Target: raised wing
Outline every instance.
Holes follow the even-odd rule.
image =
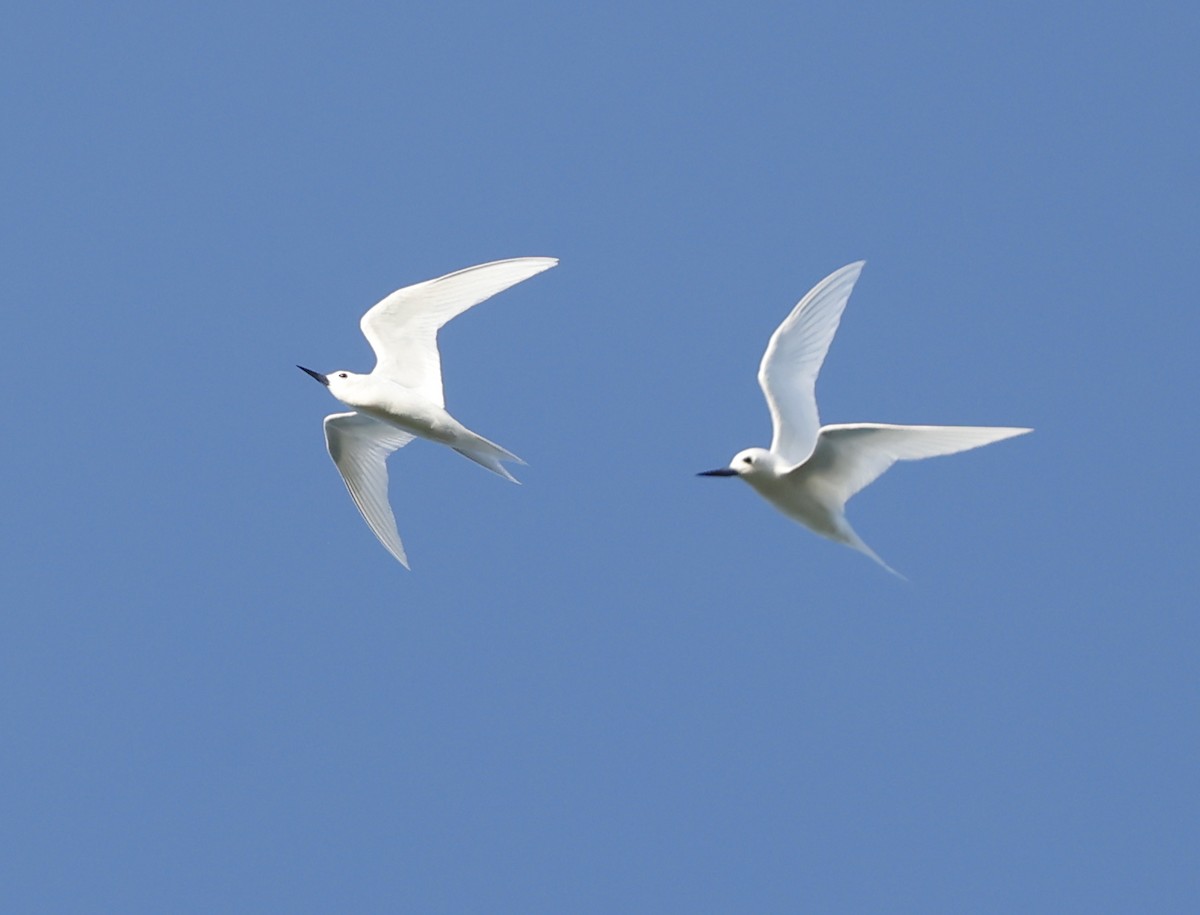
[[[497,261],[468,268],[395,291],[371,308],[361,319],[360,326],[377,357],[375,372],[414,390],[440,406],[444,406],[440,361],[436,339],[437,331],[452,318],[490,297],[557,264],[556,258],[532,257]]]
[[[866,261],[860,261],[845,266],[818,283],[796,306],[771,337],[759,368],[758,379],[767,401],[773,424],[772,450],[793,466],[808,460],[816,446],[820,425],[815,396],[815,381],[837,328],[846,303]]]
[[[324,423],[327,448],[363,518],[387,550],[405,567],[409,566],[388,499],[387,456],[410,442],[414,436],[365,415],[351,412],[326,416]]]
[[[880,476],[898,460],[914,460],[956,453],[1031,432],[1030,428],[950,426],[913,426],[860,423],[828,426],[821,430],[818,443],[810,461],[793,472],[819,478],[838,499],[841,505]]]

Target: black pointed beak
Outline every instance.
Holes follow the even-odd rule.
[[[328,386],[329,381],[327,376],[304,367],[297,365],[296,367],[300,369],[324,385]]]
[[[701,472],[696,475],[703,476],[723,477],[736,476],[737,474],[737,470],[727,467]]]

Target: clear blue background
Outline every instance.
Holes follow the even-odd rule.
[[[8,5],[0,41],[5,425],[0,665],[1,905],[9,912],[1190,912],[1198,910],[1197,310],[1199,17],[1193,3],[671,4],[19,3]],[[693,476],[770,437],[754,370],[770,332],[816,280],[856,258],[869,260],[818,385],[824,420],[1034,425],[1036,434],[956,457],[899,466],[850,504],[855,527],[910,583],[786,521],[739,483]],[[414,571],[392,561],[361,522],[324,450],[320,419],[338,405],[294,367],[370,369],[358,316],[391,289],[486,260],[553,254],[562,265],[469,312],[441,335],[449,407],[462,421],[529,460],[514,487],[447,451],[419,442],[392,459],[392,498]]]

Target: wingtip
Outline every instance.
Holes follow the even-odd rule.
[[[559,258],[550,256],[545,256],[537,255],[535,256],[529,256],[512,258],[507,261],[509,263],[519,263],[538,264],[541,270],[549,269],[559,264]],[[505,263],[505,261],[495,262],[496,263]]]

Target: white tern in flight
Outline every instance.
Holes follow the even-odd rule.
[[[383,546],[405,567],[409,566],[388,499],[387,456],[417,437],[441,443],[511,481],[517,482],[501,461],[524,462],[510,452],[466,428],[445,410],[437,335],[438,330],[451,319],[484,300],[557,264],[556,258],[534,257],[503,260],[471,267],[395,291],[367,311],[359,324],[377,359],[375,368],[367,375],[341,370],[326,374],[297,366],[327,387],[332,395],[355,411],[328,415],[323,422],[327,448],[358,509]]]
[[[898,576],[852,529],[843,511],[848,500],[884,473],[896,460],[913,460],[961,452],[1029,432],[1030,428],[905,425],[862,423],[820,426],[815,396],[815,382],[848,299],[865,262],[859,261],[841,268],[822,280],[804,297],[771,336],[757,375],[772,417],[773,435],[770,449],[750,448],[736,454],[728,467],[700,473],[704,476],[736,476],[746,481],[779,511],[827,538],[859,550]]]

